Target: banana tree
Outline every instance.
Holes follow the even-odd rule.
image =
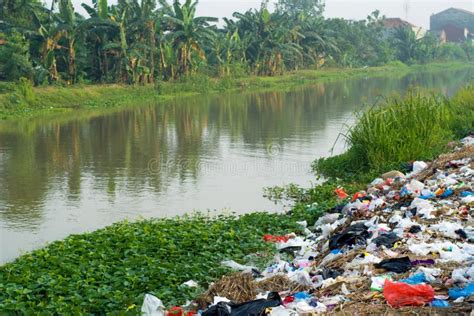
[[[93,5],[92,7],[82,2],[82,6],[91,17],[80,25],[82,31],[90,41],[92,47],[87,47],[92,50],[91,55],[93,61],[91,64],[95,65],[94,69],[96,81],[102,82],[108,77],[109,71],[109,57],[104,47],[109,41],[109,38],[113,37],[113,33],[116,26],[115,24],[109,15],[109,8],[107,0],[92,0]]]
[[[76,22],[74,8],[72,4],[71,0],[59,0],[59,19],[60,17],[59,29],[61,33],[65,39],[67,43],[67,48],[68,56],[67,60],[68,64],[68,83],[74,83],[76,79],[76,51],[75,46],[77,33],[76,32]]]
[[[60,79],[59,74],[57,67],[56,57],[56,53],[55,51],[60,49],[63,47],[58,43],[63,36],[61,29],[57,28],[56,24],[51,22],[47,24],[43,24],[38,17],[35,12],[32,12],[33,19],[36,29],[37,30],[30,35],[35,38],[40,44],[40,62],[43,66],[48,71],[49,75],[48,81],[52,82],[56,81]]]
[[[202,60],[206,59],[204,48],[203,46],[205,42],[210,42],[215,35],[214,31],[209,26],[209,22],[217,22],[218,18],[208,17],[196,17],[196,9],[197,1],[186,0],[184,4],[181,5],[178,0],[175,0],[172,7],[163,18],[165,23],[170,26],[170,32],[166,34],[166,39],[173,43],[174,48],[177,52],[179,65],[178,66],[179,72],[186,75],[194,71],[193,66],[192,59],[196,57]]]

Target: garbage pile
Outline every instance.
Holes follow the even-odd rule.
[[[450,313],[467,313],[471,311],[474,300],[474,229],[472,213],[474,209],[474,138],[468,137],[462,140],[463,144],[452,153],[443,155],[431,163],[418,161],[413,163],[411,172],[407,174],[396,171],[389,172],[374,180],[366,189],[349,197],[342,187],[335,192],[341,199],[341,204],[328,211],[312,226],[300,221],[305,235],[299,236],[293,233],[283,236],[263,236],[264,242],[274,243],[277,251],[274,262],[263,271],[231,261],[222,263],[240,272],[227,276],[213,284],[201,298],[202,316],[229,315],[269,315],[278,316],[344,312],[355,313],[384,313],[392,309],[430,312],[444,309]]]

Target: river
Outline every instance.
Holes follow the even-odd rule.
[[[316,158],[344,151],[344,144],[341,140],[333,146],[338,137],[354,120],[354,113],[381,100],[382,96],[404,92],[411,87],[418,86],[451,94],[473,77],[474,70],[461,70],[413,74],[405,76],[353,79],[312,85],[284,92],[236,93],[183,98],[164,104],[146,104],[101,115],[80,112],[75,119],[43,118],[17,122],[0,122],[0,263],[12,260],[20,254],[71,234],[95,230],[120,220],[181,215],[196,210],[214,212],[282,211],[283,207],[272,203],[261,196],[263,187],[293,183],[308,185],[315,180],[310,169],[311,162]]]

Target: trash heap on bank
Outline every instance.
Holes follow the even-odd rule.
[[[200,314],[204,316],[245,315],[311,315],[330,312],[371,313],[381,313],[391,309],[430,311],[471,312],[474,299],[474,225],[472,215],[474,208],[474,137],[466,137],[456,150],[429,163],[418,161],[413,163],[412,171],[408,174],[392,171],[373,181],[366,190],[349,197],[342,187],[335,192],[341,200],[341,204],[327,212],[314,223],[301,222],[305,233],[300,236],[290,232],[284,236],[263,236],[263,242],[275,243],[276,253],[274,262],[263,271],[231,261],[222,262],[238,272],[225,277],[211,285],[205,294],[197,300],[199,307],[186,315]],[[148,308],[163,311],[159,315],[167,315],[158,299],[146,296],[152,303],[143,305],[144,313]],[[168,315],[184,315],[184,310],[178,308],[175,314]]]

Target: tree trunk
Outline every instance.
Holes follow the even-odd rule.
[[[70,38],[69,37],[68,43],[69,41],[69,58],[68,71],[69,79],[71,84],[75,83],[76,68],[75,65],[75,50],[74,46],[75,40]]]

